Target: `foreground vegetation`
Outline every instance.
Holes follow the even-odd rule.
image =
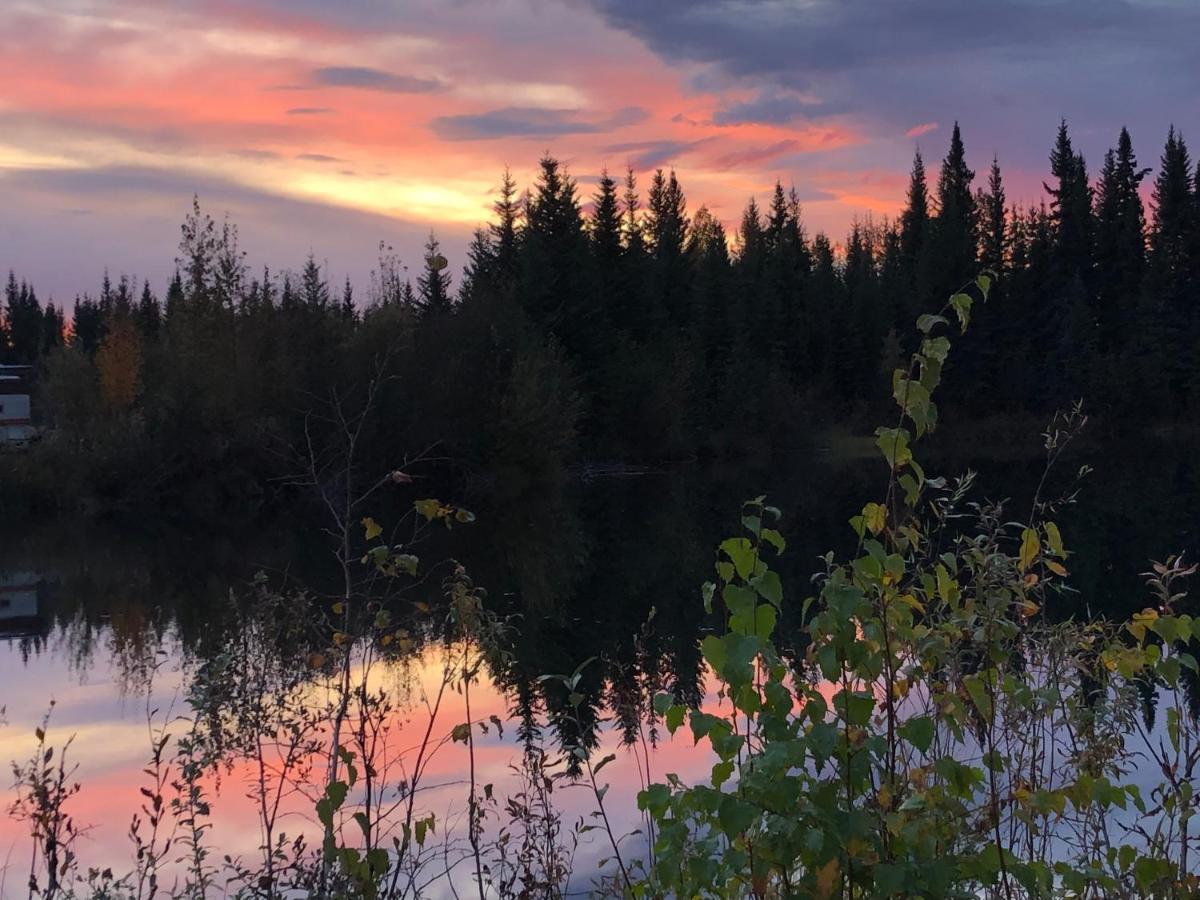
[[[965,431],[986,417],[1044,417],[1085,394],[1108,430],[1193,426],[1200,371],[1200,322],[1194,298],[1200,281],[1200,189],[1183,138],[1171,132],[1154,180],[1152,217],[1143,210],[1140,187],[1146,175],[1123,131],[1094,183],[1064,124],[1050,156],[1049,207],[1011,209],[997,164],[980,191],[957,128],[935,180],[916,158],[905,208],[896,222],[858,222],[842,242],[806,232],[797,195],[778,184],[765,210],[751,202],[733,236],[704,207],[691,212],[675,173],[655,172],[642,194],[631,172],[623,185],[603,174],[589,199],[555,159],[545,158],[527,195],[505,176],[490,225],[478,233],[457,281],[434,238],[412,272],[385,246],[368,289],[333,283],[328,268],[311,255],[299,272],[249,269],[234,224],[214,222],[196,205],[184,224],[176,273],[160,300],[155,286],[120,277],[77,299],[72,314],[39,300],[33,287],[10,277],[0,326],[0,359],[39,367],[38,411],[54,428],[30,455],[0,457],[0,501],[69,508],[145,509],[194,520],[223,521],[231,505],[248,510],[290,484],[308,433],[327,427],[319,412],[378,374],[387,380],[361,451],[363,463],[380,470],[399,464],[397,447],[415,453],[434,444],[446,468],[504,482],[545,483],[574,461],[652,461],[777,451],[812,443],[825,425],[847,423],[860,430],[876,419],[889,372],[915,348],[907,330],[929,297],[946,295],[984,265],[1003,275],[993,305],[956,357],[949,408]]]
[[[743,506],[740,531],[718,547],[714,579],[698,597],[719,619],[700,647],[715,679],[716,698],[679,703],[667,684],[644,713],[650,730],[688,731],[712,753],[712,779],[692,785],[672,775],[640,792],[641,840],[618,834],[606,796],[605,769],[611,762],[584,737],[591,710],[578,689],[593,663],[541,679],[556,701],[543,714],[573,723],[550,748],[526,719],[516,719],[522,751],[514,793],[503,797],[476,779],[475,741],[506,722],[472,715],[472,693],[485,675],[502,682],[518,620],[498,617],[462,565],[426,568],[415,553],[428,529],[469,527],[471,512],[432,499],[416,500],[407,516],[386,531],[372,515],[384,490],[410,489],[411,476],[402,468],[360,479],[357,452],[383,381],[369,381],[360,413],[334,412],[327,442],[312,444],[308,483],[326,508],[345,585],[333,598],[276,590],[264,580],[241,608],[242,628],[224,652],[190,670],[183,723],[149,708],[150,740],[143,808],[128,828],[134,859],[127,874],[84,866],[72,817],[74,747],[52,747],[44,724],[29,762],[17,765],[12,814],[29,823],[34,845],[28,887],[30,897],[399,897],[428,895],[454,883],[460,896],[555,897],[577,890],[645,897],[1104,897],[1191,896],[1199,887],[1193,825],[1200,733],[1195,704],[1200,620],[1189,616],[1182,581],[1195,570],[1172,556],[1147,573],[1150,606],[1127,622],[1060,620],[1053,612],[1068,584],[1072,555],[1055,519],[1073,494],[1050,489],[1064,449],[1085,424],[1078,408],[1056,417],[1045,435],[1046,471],[1027,512],[978,501],[971,474],[952,481],[927,475],[913,450],[939,420],[934,396],[951,349],[952,321],[964,328],[993,281],[987,273],[918,322],[918,349],[892,376],[898,421],[875,432],[888,476],[851,523],[859,542],[848,560],[827,555],[807,600],[802,585],[784,585],[771,562],[786,550],[775,510],[762,497]],[[217,774],[239,771],[257,812],[261,842],[257,858],[222,857],[209,840]],[[400,696],[382,672],[421,648],[437,648],[441,671],[424,734],[401,733]],[[432,753],[462,753],[464,823],[451,833],[422,799]],[[555,807],[555,786],[582,783],[594,799],[594,816],[572,827]],[[599,872],[573,873],[573,851],[585,834],[611,847]],[[309,805],[310,819],[297,833],[280,815],[290,797]],[[434,607],[417,598],[439,574],[444,600]],[[399,627],[394,616],[410,606],[424,618],[420,628]],[[779,627],[792,607],[801,607],[799,634],[784,635]],[[160,658],[151,647],[142,661],[151,682]]]

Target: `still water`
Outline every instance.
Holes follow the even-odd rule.
[[[565,486],[521,490],[511,497],[495,486],[453,498],[476,512],[476,522],[434,534],[417,549],[425,566],[453,557],[486,592],[485,607],[508,625],[502,654],[482,662],[470,695],[472,723],[502,723],[474,731],[475,780],[498,800],[484,811],[483,830],[490,841],[512,820],[504,799],[520,792],[528,747],[541,747],[555,760],[564,746],[589,745],[594,760],[616,755],[596,779],[609,786],[603,805],[626,862],[647,857],[647,836],[635,802],[641,785],[671,772],[693,781],[707,776],[711,762],[682,731],[674,740],[647,719],[652,696],[664,688],[698,706],[718,704],[701,663],[697,641],[714,624],[703,611],[697,586],[710,575],[715,544],[735,529],[741,500],[762,493],[783,510],[788,550],[780,567],[791,609],[797,612],[820,554],[853,546],[846,520],[883,489],[882,463],[813,453],[757,470],[682,467],[666,471],[575,479]],[[75,847],[82,865],[131,869],[130,821],[143,805],[148,754],[155,735],[186,733],[191,681],[220,659],[228,685],[250,680],[253,661],[230,653],[249,628],[239,617],[256,571],[283,594],[308,587],[318,608],[337,596],[336,567],[319,519],[257,522],[226,534],[82,525],[67,521],[6,527],[0,540],[0,761],[26,760],[35,749],[35,731],[54,703],[47,734],[59,754],[66,740],[80,790],[68,802],[81,835]],[[1094,468],[1057,517],[1073,557],[1073,594],[1061,594],[1055,616],[1122,615],[1145,605],[1141,576],[1149,560],[1197,548],[1200,471],[1194,447],[1084,447],[1063,457],[1051,478],[1051,493],[1070,493],[1080,465]],[[452,884],[470,887],[474,874],[467,846],[468,778],[463,745],[453,740],[454,726],[467,720],[463,692],[442,687],[445,667],[463,662],[435,631],[411,622],[412,632],[371,675],[394,702],[378,720],[393,749],[388,773],[401,784],[420,771],[417,816],[436,816],[421,896],[452,896]],[[554,779],[560,841],[569,848],[570,892],[586,894],[601,877],[615,875],[612,847],[587,783]],[[263,842],[253,791],[256,769],[241,757],[208,777],[215,868],[226,878],[224,855],[253,857]],[[926,466],[932,476],[978,469],[977,501],[1008,499],[1011,518],[1021,518],[1044,466],[1040,459],[963,459],[961,454]],[[26,897],[30,853],[28,824],[0,817],[0,897]],[[293,791],[281,798],[278,831],[319,836],[312,792]],[[413,605],[436,618],[443,602],[439,575],[407,594],[398,622]],[[576,690],[584,698],[571,708],[560,683],[542,676],[574,672],[584,663]],[[163,879],[180,878],[175,848],[164,855]],[[384,521],[419,492],[372,511]],[[284,641],[266,650],[283,657],[304,652]],[[324,703],[321,678],[313,677],[314,704]],[[4,808],[16,796],[4,784]],[[785,616],[782,634],[798,625]]]

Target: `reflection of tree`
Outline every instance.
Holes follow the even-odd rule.
[[[703,615],[698,586],[712,574],[713,547],[736,527],[736,515],[746,495],[763,492],[784,511],[783,530],[789,546],[779,565],[787,598],[779,629],[782,646],[795,657],[804,651],[787,637],[799,633],[799,611],[822,553],[850,549],[854,538],[844,513],[874,499],[884,476],[878,462],[803,456],[721,469],[694,467],[653,475],[601,478],[586,484],[522,486],[510,497],[502,484],[469,504],[479,514],[476,524],[433,533],[418,551],[425,562],[454,556],[488,592],[487,604],[499,615],[516,615],[512,654],[492,672],[497,683],[507,690],[524,739],[533,744],[547,721],[559,742],[594,744],[598,721],[611,715],[626,740],[636,740],[655,692],[666,689],[693,706],[703,699],[703,669],[696,642],[714,623]],[[40,629],[20,640],[21,653],[38,655],[53,643],[76,670],[85,670],[99,653],[110,655],[132,685],[166,634],[175,634],[185,652],[202,663],[223,653],[238,619],[226,613],[231,586],[239,594],[258,568],[323,593],[333,574],[320,530],[290,521],[216,536],[110,527],[84,531],[54,527],[0,536],[0,570],[34,570],[39,576]],[[1147,443],[1137,449],[1138,466],[1129,466],[1130,450],[1119,446],[1075,449],[1057,470],[1049,495],[1068,487],[1080,463],[1096,466],[1074,503],[1056,514],[1069,549],[1072,593],[1062,593],[1048,611],[1054,617],[1125,614],[1142,605],[1143,586],[1139,575],[1149,559],[1198,548],[1173,542],[1196,540],[1200,476],[1189,447]],[[985,498],[1010,498],[1007,507],[1015,516],[1028,506],[1042,462],[973,460]],[[539,676],[573,671],[589,658],[579,688],[585,698],[577,720],[565,715],[566,691]],[[944,457],[929,474],[957,474],[967,463]],[[439,602],[432,586],[419,599]]]

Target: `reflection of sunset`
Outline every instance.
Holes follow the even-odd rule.
[[[48,651],[23,666],[13,654],[0,655],[0,678],[6,686],[7,726],[0,729],[0,756],[6,761],[27,759],[35,744],[33,733],[46,711],[41,698],[56,698],[47,738],[58,754],[68,738],[75,736],[67,759],[79,765],[77,776],[83,790],[69,803],[69,813],[88,831],[78,848],[84,865],[110,865],[117,873],[129,869],[132,851],[126,832],[131,818],[144,801],[138,791],[148,780],[144,773],[150,749],[145,695],[121,695],[117,681],[117,662],[107,660],[80,683],[59,654]],[[435,646],[401,665],[373,668],[371,681],[407,700],[389,718],[389,756],[399,757],[407,774],[430,719],[425,701],[434,699],[442,682],[445,651]],[[467,802],[465,746],[448,740],[452,728],[464,720],[463,696],[447,689],[431,735],[436,749],[424,771],[418,810],[435,813],[440,828],[461,829]],[[488,733],[474,732],[477,783],[494,785],[496,796],[503,799],[517,783],[511,767],[520,765],[522,752],[509,716],[509,699],[485,680],[472,686],[472,714],[474,721],[488,723]],[[211,844],[223,854],[254,856],[260,841],[255,806],[246,794],[256,775],[253,764],[243,759],[208,784],[213,794]],[[605,729],[595,758],[614,752],[618,759],[604,769],[600,779],[612,785],[606,803],[622,835],[638,827],[635,796],[642,786],[634,748],[622,748],[616,730]],[[660,745],[650,753],[651,778],[660,779],[670,771],[690,780],[706,778],[711,762],[707,750],[696,750],[686,727],[673,738],[660,727]],[[177,718],[187,707],[177,695],[180,674],[164,669],[155,680],[151,703],[156,727],[162,725],[172,704]],[[279,828],[291,835],[301,830],[320,839],[311,801],[293,795],[287,803]],[[565,823],[589,818],[596,804],[582,784],[553,794]],[[26,859],[28,831],[24,823],[0,817],[0,858]],[[609,853],[596,832],[584,836],[576,860],[594,863]],[[186,732],[186,723],[177,719],[168,729],[175,736]],[[704,708],[719,711],[710,684]],[[505,723],[503,736],[488,722],[493,715]],[[642,853],[638,837],[629,843],[632,854]],[[317,703],[324,690],[314,690]]]

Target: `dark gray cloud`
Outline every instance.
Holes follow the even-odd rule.
[[[713,124],[724,126],[728,125],[755,124],[783,125],[802,120],[813,120],[845,111],[845,104],[839,104],[815,101],[800,95],[767,87],[750,100],[733,102],[714,112],[712,118]]]
[[[769,74],[784,82],[807,84],[819,75],[918,63],[924,67],[991,56],[1057,52],[1088,44],[1186,53],[1200,26],[1200,7],[1192,3],[1167,3],[1150,0],[996,0],[983,6],[954,0],[793,0],[659,0],[653,4],[635,0],[589,0],[613,24],[635,34],[663,56],[720,64],[730,73],[741,75]],[[1112,58],[1094,61],[1096,66],[1112,64]],[[1076,67],[1088,60],[1071,59]]]
[[[378,69],[366,67],[337,66],[319,68],[310,73],[313,83],[320,86],[352,88],[399,93],[428,93],[445,89],[445,84],[438,79],[422,78],[392,73]]]
[[[324,115],[332,114],[335,110],[329,107],[294,107],[286,110],[286,115],[299,116]]]
[[[242,148],[229,151],[231,155],[246,159],[259,160],[271,160],[279,158],[279,154],[273,151],[250,148]]]
[[[641,107],[625,107],[604,118],[588,118],[580,110],[525,107],[507,107],[476,114],[465,114],[437,117],[430,122],[430,127],[440,139],[454,141],[482,140],[513,137],[522,138],[551,137],[575,134],[603,133],[643,121],[650,115]]]
[[[995,0],[987,4],[947,0],[625,0],[586,0],[611,25],[632,34],[667,62],[701,65],[692,87],[709,92],[760,90],[753,100],[729,103],[713,117],[720,125],[747,122],[781,124],[831,112],[844,113],[874,136],[902,138],[905,131],[921,122],[962,120],[969,144],[1025,167],[1043,166],[1058,118],[1066,116],[1091,158],[1097,158],[1125,123],[1146,146],[1158,145],[1172,119],[1187,127],[1198,115],[1200,3],[1190,0]],[[823,107],[806,110],[796,93],[817,99]]]
[[[302,153],[296,155],[295,159],[303,161],[322,163],[346,162],[341,158],[319,153]]]
[[[660,168],[674,163],[678,158],[711,142],[714,138],[706,138],[695,141],[658,140],[618,143],[609,145],[603,148],[603,152],[623,156],[627,165],[638,171]]]

